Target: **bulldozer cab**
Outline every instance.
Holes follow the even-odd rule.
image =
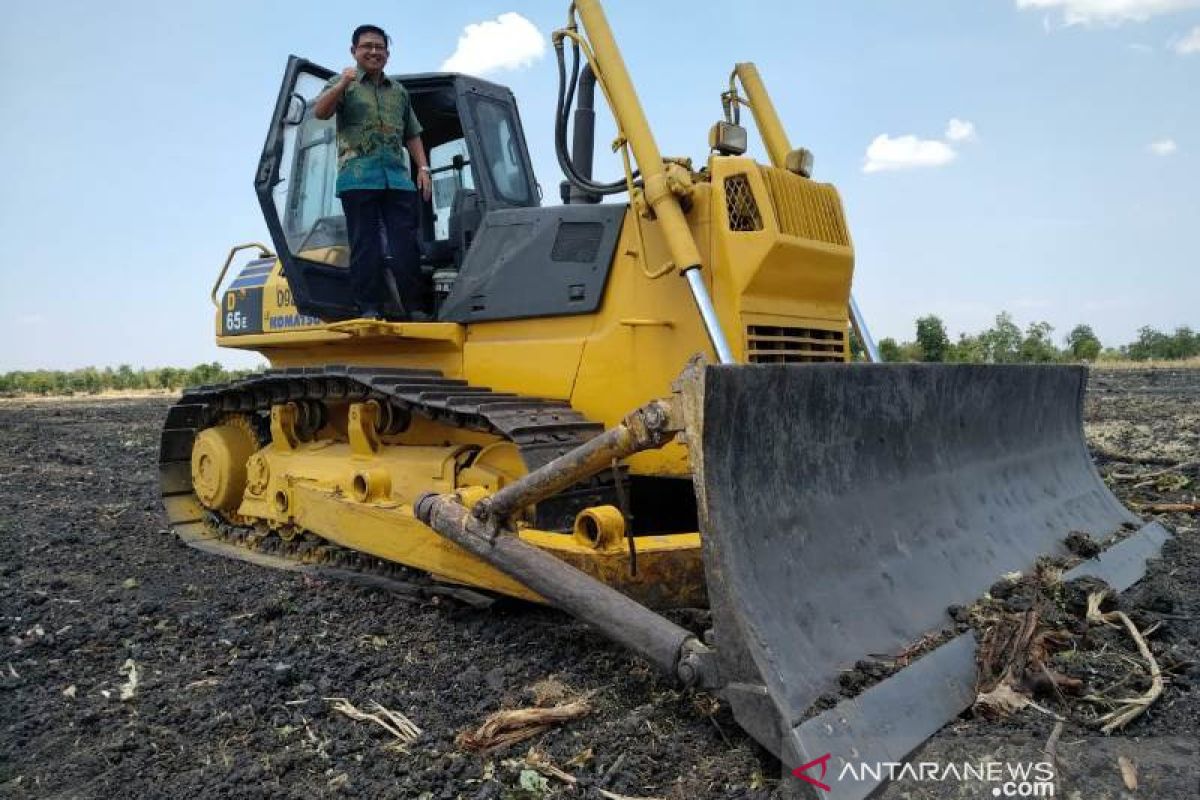
[[[486,210],[535,206],[541,203],[514,97],[509,89],[465,75],[441,73],[398,76],[410,94],[414,110],[424,129],[422,136],[433,181],[432,200],[421,203],[420,242],[422,268],[429,277],[440,267],[456,268],[461,263]],[[298,57],[290,56],[256,174],[254,187],[298,312],[326,320],[353,318],[357,314],[349,286],[349,246],[344,216],[336,194],[337,150],[335,119],[318,120],[311,106],[335,71]]]

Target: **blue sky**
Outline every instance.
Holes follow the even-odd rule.
[[[1128,342],[1139,327],[1200,326],[1200,3],[1195,0],[971,0],[721,3],[611,0],[606,8],[664,154],[701,157],[731,65],[747,59],[758,63],[794,144],[816,152],[816,178],[834,182],[842,192],[857,250],[856,295],[876,337],[912,338],[914,318],[931,312],[943,317],[952,334],[984,328],[1004,309],[1021,324],[1048,320],[1061,338],[1076,322],[1090,323],[1107,345]],[[250,185],[286,57],[292,52],[337,69],[349,65],[348,31],[365,20],[385,26],[396,40],[388,70],[399,73],[435,70],[455,53],[466,28],[516,11],[544,35],[545,55],[493,52],[485,35],[468,44],[475,64],[522,62],[485,75],[513,87],[546,198],[557,197],[558,174],[550,142],[556,74],[547,37],[565,18],[566,2],[449,2],[427,7],[418,21],[399,2],[66,2],[9,4],[0,34],[0,142],[5,176],[0,195],[0,370],[93,365],[183,365],[216,359],[231,365],[254,365],[258,358],[214,347],[209,289],[228,247],[267,235]],[[599,158],[601,177],[616,177],[616,161]],[[613,128],[602,126],[597,138],[602,150]]]

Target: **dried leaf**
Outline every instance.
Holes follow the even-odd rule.
[[[987,716],[996,717],[1006,717],[1030,704],[1029,698],[1013,690],[1012,686],[1006,682],[1002,682],[989,692],[978,694],[974,705]]]
[[[139,684],[140,675],[140,671],[133,659],[127,659],[122,666],[119,673],[126,676],[126,683],[120,687],[119,698],[122,701],[128,701],[134,697]]]
[[[581,767],[594,760],[594,753],[592,747],[588,747],[576,754],[566,762],[566,767]]]
[[[1136,766],[1125,756],[1118,756],[1118,763],[1125,786],[1131,791],[1136,791],[1138,787],[1138,782]]]

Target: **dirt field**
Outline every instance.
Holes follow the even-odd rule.
[[[157,499],[155,464],[159,428],[168,399],[0,403],[0,797],[305,797],[335,795],[426,799],[630,796],[673,798],[768,798],[782,795],[778,767],[710,697],[677,691],[642,662],[558,612],[507,602],[480,612],[449,601],[425,602],[213,558],[178,545],[165,530]],[[1161,515],[1178,534],[1163,559],[1121,602],[1142,628],[1161,622],[1148,641],[1168,673],[1163,697],[1123,732],[1108,737],[1069,721],[1056,740],[1057,796],[1085,800],[1109,797],[1195,798],[1200,795],[1200,665],[1200,541],[1194,512]],[[1200,471],[1200,370],[1107,370],[1093,375],[1087,403],[1088,435],[1102,473],[1128,505],[1196,501]],[[530,704],[533,684],[554,677],[576,694],[590,693],[594,713],[502,752],[484,757],[462,753],[454,737],[498,709]],[[1003,723],[965,718],[945,728],[913,761],[1040,761],[1055,720],[1028,707]],[[335,713],[328,697],[346,697],[361,707],[373,700],[410,717],[424,732],[400,752],[382,728]],[[985,797],[980,783],[899,781],[884,792],[886,798]],[[573,790],[552,777],[544,790],[520,762],[532,743],[579,781]],[[1138,789],[1122,776],[1119,757],[1131,763]]]

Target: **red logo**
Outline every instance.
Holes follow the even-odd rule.
[[[822,756],[796,768],[792,771],[792,775],[799,779],[815,786],[827,792],[831,791],[831,787],[819,780],[804,774],[807,770],[816,765],[820,765],[820,779],[824,779],[826,775],[827,771],[828,762],[831,757],[831,753],[827,753]]]

